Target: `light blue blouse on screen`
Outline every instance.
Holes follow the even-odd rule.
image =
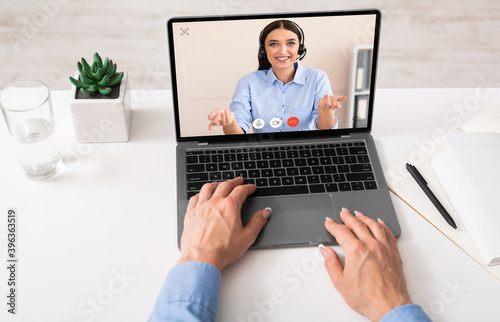
[[[235,119],[243,130],[248,133],[251,123],[257,119],[262,119],[266,125],[261,129],[254,129],[254,133],[259,133],[312,130],[317,130],[316,124],[318,117],[318,101],[327,94],[332,95],[331,85],[325,72],[310,68],[305,68],[295,62],[296,72],[293,80],[286,84],[277,79],[272,69],[255,71],[245,76],[238,81],[229,109],[235,114]],[[275,128],[271,126],[270,121],[278,117],[281,121],[281,126]],[[300,121],[297,126],[289,126],[288,120],[294,117]],[[332,129],[338,128],[337,122]]]

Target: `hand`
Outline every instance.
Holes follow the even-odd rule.
[[[255,185],[243,185],[243,178],[236,178],[229,181],[205,184],[197,195],[193,196],[189,202],[184,221],[184,229],[181,239],[181,257],[177,263],[189,261],[202,261],[213,265],[221,271],[226,266],[238,260],[247,250],[251,246],[266,223],[271,212],[270,208],[257,211],[251,218],[247,225],[243,227],[241,219],[241,207],[246,198],[256,190]]]
[[[210,120],[209,129],[210,131],[215,126],[226,126],[231,124],[235,119],[234,114],[233,112],[221,109],[218,109],[213,111],[208,115],[208,119]]]
[[[330,96],[329,95],[325,95],[322,99],[319,100],[318,105],[318,109],[323,110],[332,110],[336,109],[341,108],[341,106],[340,102],[345,101],[347,100],[347,96],[338,96],[334,95]]]
[[[328,247],[319,247],[325,259],[324,264],[334,285],[350,307],[374,321],[378,321],[391,310],[399,306],[412,303],[407,290],[402,265],[402,261],[398,249],[396,239],[387,225],[382,221],[377,222],[357,211],[354,217],[347,209],[343,208],[340,216],[345,225],[339,224],[328,218],[325,224],[326,229],[335,237],[340,246],[345,250],[345,266],[343,267],[336,252]]]

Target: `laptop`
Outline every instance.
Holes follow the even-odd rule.
[[[380,10],[367,10],[190,17],[175,17],[168,20],[167,25],[177,146],[176,151],[178,245],[182,234],[184,217],[189,198],[197,194],[205,182],[222,181],[243,175],[245,182],[257,185],[256,192],[245,201],[242,208],[242,221],[245,225],[256,210],[272,207],[272,214],[251,248],[268,248],[310,246],[321,244],[333,245],[337,243],[324,227],[325,216],[341,223],[339,215],[342,207],[361,211],[370,217],[383,219],[397,238],[400,234],[400,227],[389,194],[373,138],[370,134],[373,123],[375,85],[381,21]],[[268,46],[298,46],[297,61],[288,61],[296,68],[293,81],[281,82],[273,71],[294,55],[273,56]],[[266,44],[265,27],[279,20],[288,20],[284,42],[277,36],[276,45]],[[318,111],[319,101],[325,94],[348,98],[339,101],[341,106],[328,114]],[[226,122],[239,132],[225,134],[226,127],[210,124],[209,115],[214,112],[232,116]],[[329,117],[332,127],[320,129],[319,118],[323,123]],[[259,64],[259,60],[267,61],[271,68]]]

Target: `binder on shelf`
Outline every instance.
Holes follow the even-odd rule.
[[[369,95],[356,95],[355,98],[354,113],[353,120],[353,124],[355,128],[362,127],[366,127],[367,125],[368,110],[369,100]]]
[[[365,50],[359,50],[357,57],[357,66],[356,75],[355,90],[358,91],[369,90],[370,76],[370,69],[371,49],[367,49]]]

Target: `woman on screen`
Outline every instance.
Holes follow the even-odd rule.
[[[327,75],[322,71],[310,68],[304,68],[298,63],[306,54],[307,50],[304,45],[304,35],[302,29],[294,22],[287,20],[277,20],[266,26],[262,31],[259,38],[260,46],[258,54],[259,69],[245,76],[238,81],[229,110],[219,109],[210,113],[208,117],[210,121],[209,130],[216,126],[222,126],[225,134],[244,134],[249,132],[251,125],[255,133],[279,132],[289,131],[337,129],[338,125],[334,109],[341,108],[340,102],[346,100],[346,96],[334,96]]]

